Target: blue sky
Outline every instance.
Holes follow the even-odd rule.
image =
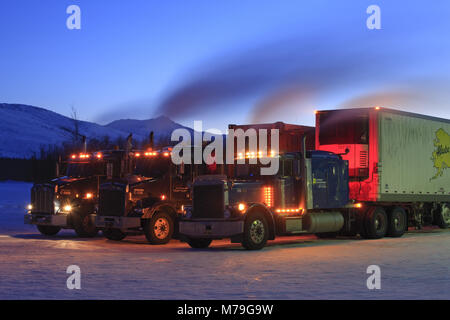
[[[0,102],[29,104],[44,107],[68,116],[73,105],[83,120],[105,123],[118,118],[148,118],[164,114],[183,124],[192,125],[192,120],[203,120],[206,127],[224,128],[230,123],[281,121],[312,125],[312,110],[376,104],[443,117],[450,118],[450,2],[445,0],[427,1],[310,1],[288,0],[278,1],[192,0],[188,1],[118,0],[1,0],[0,5]],[[81,7],[81,30],[67,30],[66,25],[66,7],[75,3]],[[372,3],[381,7],[381,30],[367,30],[366,25],[366,9]]]

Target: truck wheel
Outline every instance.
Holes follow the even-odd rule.
[[[388,226],[388,221],[386,213],[383,208],[379,207],[375,207],[369,209],[366,214],[365,219],[365,237],[369,239],[376,239],[383,238],[386,234]]]
[[[61,229],[60,227],[55,226],[37,225],[37,228],[41,234],[49,236],[53,236],[57,234]]]
[[[188,240],[188,244],[193,248],[199,249],[204,248],[206,248],[211,244],[212,240],[213,239],[201,238],[191,238]]]
[[[174,223],[173,219],[169,214],[165,212],[159,211],[154,214],[151,219],[147,219],[146,223],[144,225],[144,232],[147,239],[151,244],[165,244],[169,242],[172,237],[174,229]]]
[[[98,230],[92,220],[89,214],[75,214],[73,217],[73,221],[74,229],[76,233],[79,237],[86,237],[88,238],[96,236],[98,232]]]
[[[244,232],[242,244],[243,247],[249,250],[259,250],[263,248],[266,244],[268,239],[268,232],[269,234],[268,224],[263,213],[258,212],[249,215],[246,219],[244,226]]]
[[[325,233],[315,233],[315,235],[319,238],[325,239],[329,239],[336,238],[338,234],[338,232],[327,232]]]
[[[400,207],[395,207],[388,215],[388,226],[387,233],[386,235],[390,237],[400,237],[404,234],[406,227],[407,222],[406,213],[404,209]]]
[[[443,229],[449,227],[450,227],[450,208],[447,204],[443,204],[441,210],[438,210],[435,214],[435,219],[436,225]]]
[[[115,241],[119,241],[123,240],[126,236],[126,234],[119,229],[105,229],[104,231],[103,229],[103,234],[107,239]]]

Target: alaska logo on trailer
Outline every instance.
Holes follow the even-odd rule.
[[[435,167],[437,171],[435,175],[430,179],[435,179],[443,175],[445,169],[450,168],[450,136],[444,129],[440,128],[440,129],[436,131],[435,136],[436,134],[436,139],[434,141],[435,150],[432,155],[432,159],[434,163],[434,167]]]

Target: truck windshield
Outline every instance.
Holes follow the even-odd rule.
[[[166,159],[155,159],[142,159],[136,160],[134,173],[142,175],[146,177],[161,177],[169,172],[170,160]]]
[[[350,113],[341,111],[330,111],[328,112],[323,112],[319,113],[319,141],[320,145],[343,144],[368,144],[368,133],[369,125],[368,114],[365,112],[354,112]]]
[[[99,161],[94,163],[89,162],[83,163],[68,163],[67,166],[66,172],[66,176],[73,177],[87,177],[97,175],[105,175],[105,166],[103,161]]]

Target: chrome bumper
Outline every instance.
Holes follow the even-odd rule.
[[[66,214],[25,214],[24,219],[24,223],[26,224],[39,225],[43,225],[58,226],[63,227],[67,226],[68,214],[69,213],[64,213]]]

